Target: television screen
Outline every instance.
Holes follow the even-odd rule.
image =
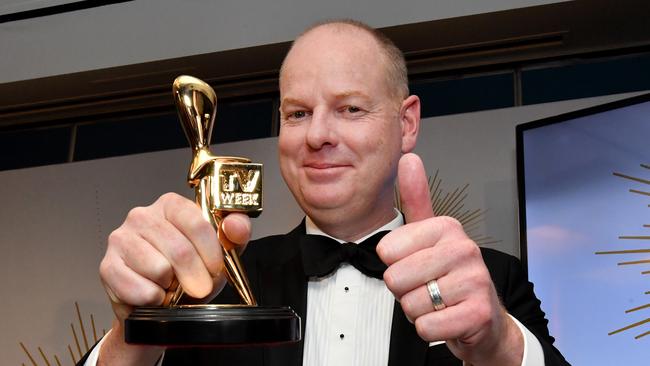
[[[640,96],[517,126],[517,152],[521,247],[522,259],[549,321],[549,327],[558,347],[570,363],[578,365],[619,365],[642,364],[650,361],[650,93]]]

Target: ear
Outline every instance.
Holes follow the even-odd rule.
[[[419,97],[415,95],[411,95],[403,101],[400,110],[400,121],[402,132],[402,153],[409,153],[415,148],[420,124],[420,101]]]

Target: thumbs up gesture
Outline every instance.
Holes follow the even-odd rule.
[[[420,337],[428,342],[445,341],[455,356],[473,365],[521,365],[524,347],[523,335],[501,304],[479,248],[466,234],[458,221],[449,217],[435,217],[432,209],[425,170],[419,157],[414,154],[406,154],[401,158],[398,168],[398,182],[405,225],[387,234],[377,246],[377,253],[388,266],[383,277],[386,285],[399,302],[406,316],[413,322]]]

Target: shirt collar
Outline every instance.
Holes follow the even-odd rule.
[[[394,208],[395,218],[389,222],[363,237],[355,242],[361,242],[371,236],[380,231],[390,231],[404,225],[404,220],[403,216],[400,211]],[[342,243],[347,242],[345,241],[331,236],[325,233],[320,229],[316,225],[307,215],[305,222],[306,234],[316,235],[320,235],[328,237],[336,240]]]

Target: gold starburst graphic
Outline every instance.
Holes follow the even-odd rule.
[[[465,207],[465,200],[468,196],[469,182],[462,187],[458,187],[451,191],[445,192],[442,187],[442,180],[439,176],[439,172],[437,169],[435,175],[428,177],[429,190],[433,211],[435,216],[448,216],[457,219],[462,225],[464,230],[470,238],[480,246],[487,246],[501,242],[501,240],[496,240],[489,236],[483,235],[477,232],[485,218],[486,211],[479,209],[469,209]],[[394,202],[396,208],[401,211],[401,202],[399,194],[399,190],[395,186],[394,195],[395,193]]]
[[[595,253],[599,255],[622,254],[646,254],[650,253],[650,248],[642,249],[628,249],[613,251],[601,251]],[[630,175],[614,172],[613,175],[621,178],[643,184],[650,185],[650,180]],[[620,328],[607,334],[611,335],[622,332],[642,325],[650,322],[650,317],[643,320]],[[644,258],[639,260],[618,262],[618,266],[624,266],[650,264],[650,259]],[[650,235],[623,235],[618,238],[625,241],[632,240],[650,240]],[[645,199],[650,196],[650,191],[634,189],[629,189],[630,193],[637,195]],[[643,309],[650,308],[650,303],[625,310],[625,313],[632,313]],[[646,331],[635,336],[635,340],[650,334],[650,331]],[[650,171],[650,165],[646,164],[640,164],[641,167]],[[641,275],[646,275],[650,274],[650,270],[641,271]],[[644,229],[650,228],[650,224],[643,224]],[[650,291],[646,291],[645,294],[650,294]],[[650,207],[650,203],[646,206]]]
[[[74,302],[78,322],[78,326],[76,328],[74,323],[70,323],[71,330],[74,346],[75,344],[74,351],[72,345],[68,344],[67,348],[69,353],[70,359],[72,361],[71,365],[75,365],[77,361],[81,359],[85,353],[89,351],[91,346],[99,340],[93,314],[90,314],[90,319],[92,334],[94,342],[89,344],[88,334],[86,330],[78,303]],[[41,365],[50,366],[54,364],[49,361],[53,360],[57,366],[62,366],[61,360],[59,358],[55,353],[52,357],[48,357],[41,347],[37,347],[38,352],[43,362]],[[28,349],[22,341],[18,343],[28,358],[32,366],[40,366],[36,359]],[[77,328],[81,333],[81,342],[77,332]],[[106,335],[106,330],[102,328],[102,335]],[[22,362],[22,366],[26,366],[26,364]]]

